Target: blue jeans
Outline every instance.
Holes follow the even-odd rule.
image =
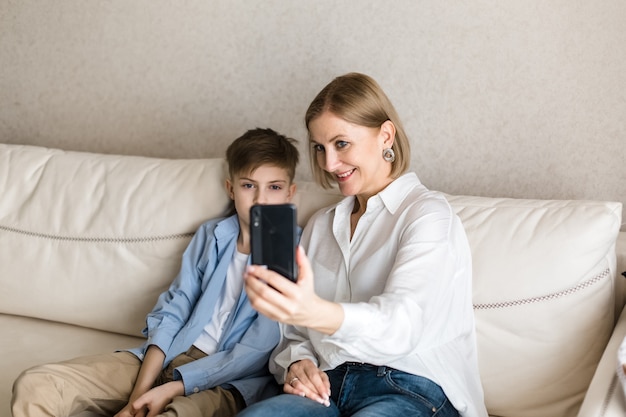
[[[458,412],[448,400],[442,389],[438,385],[426,378],[399,371],[388,367],[354,363],[345,363],[333,370],[327,372],[331,386],[331,406],[327,407],[309,399],[290,394],[283,394],[257,403],[243,410],[238,416],[243,417],[296,417],[300,416],[333,417],[357,416],[362,417],[395,417],[406,416],[425,417],[429,416],[446,417],[459,417]]]

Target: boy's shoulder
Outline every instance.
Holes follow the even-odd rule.
[[[238,218],[236,214],[229,216],[212,218],[207,220],[198,227],[198,231],[202,231],[206,234],[208,233],[213,234],[218,227],[227,231],[239,231],[239,225]]]

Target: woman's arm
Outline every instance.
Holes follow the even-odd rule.
[[[250,265],[244,275],[246,291],[252,305],[255,309],[271,319],[288,324],[306,327],[331,336],[341,325],[344,317],[344,311],[340,304],[322,299],[314,292],[314,279],[310,263],[303,248],[299,246],[296,255],[299,271],[297,283],[293,283],[275,272],[259,266]]]
[[[325,300],[316,295],[312,270],[303,248],[299,245],[296,258],[299,269],[299,275],[297,283],[293,283],[280,275],[265,268],[251,265],[244,276],[246,290],[252,306],[258,311],[272,319],[283,323],[310,328],[325,334],[332,334],[341,326],[343,319],[343,309],[340,304]],[[285,376],[284,392],[304,396],[327,406],[329,405],[330,385],[327,375],[310,359],[303,359],[292,363]]]

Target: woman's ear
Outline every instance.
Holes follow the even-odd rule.
[[[234,196],[233,185],[230,179],[228,177],[225,181],[225,187],[228,194],[231,200],[234,200]]]
[[[384,148],[391,148],[395,141],[396,130],[395,126],[391,120],[387,120],[381,125],[380,130],[380,134],[382,135]]]

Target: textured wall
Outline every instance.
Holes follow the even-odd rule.
[[[211,0],[168,1],[164,0],[0,0],[0,141],[101,152],[176,157],[221,156],[229,142],[249,127],[268,126],[304,140],[303,113],[316,92],[335,76],[350,71],[366,72],[376,78],[394,101],[413,142],[412,166],[427,185],[450,193],[541,198],[581,198],[626,201],[626,2],[619,0],[594,1],[558,0],[443,2],[436,0],[365,1]],[[308,167],[302,166],[300,178],[309,179]]]

